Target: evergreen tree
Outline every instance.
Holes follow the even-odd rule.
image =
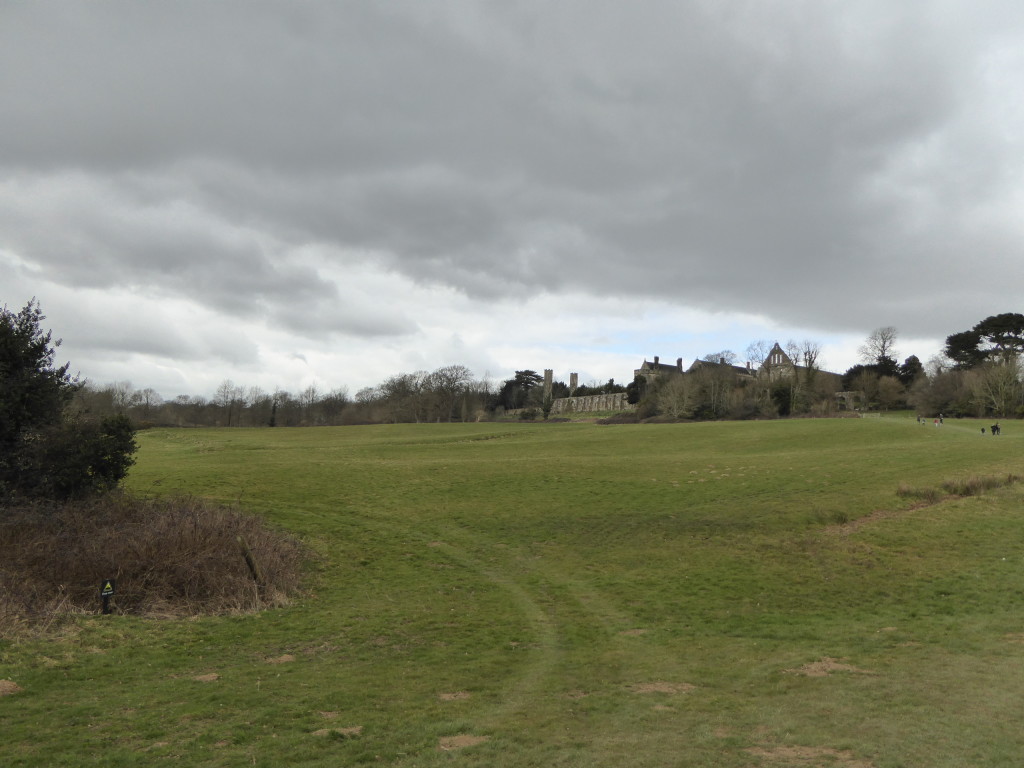
[[[976,324],[972,329],[948,336],[946,340],[945,354],[954,361],[957,368],[962,369],[974,368],[986,362],[1008,363],[1024,354],[1024,315],[1017,313],[1003,313],[988,317]]]
[[[69,365],[56,366],[54,362],[59,340],[54,341],[51,333],[40,326],[45,317],[34,298],[18,313],[5,307],[0,310],[0,505],[18,496],[55,499],[62,499],[112,488],[128,473],[136,446],[130,421],[125,416],[115,416],[98,422],[68,417],[66,407],[80,386],[77,379],[68,373]]]

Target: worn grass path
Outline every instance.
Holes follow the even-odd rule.
[[[1024,693],[1024,539],[1019,486],[923,507],[895,493],[900,483],[925,488],[957,476],[1020,472],[1024,438],[1011,423],[1001,437],[981,436],[979,421],[920,426],[910,418],[634,426],[483,424],[292,430],[158,430],[145,433],[130,485],[141,493],[187,492],[243,504],[306,539],[317,553],[307,597],[289,608],[260,615],[169,621],[84,616],[63,626],[57,638],[0,646],[0,678],[17,682],[22,692],[0,698],[0,761],[5,765],[217,765],[572,766],[837,766],[869,768],[1018,765],[1024,742],[1015,717]]]

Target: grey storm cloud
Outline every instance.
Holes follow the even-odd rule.
[[[778,322],[847,331],[885,322],[911,333],[936,333],[926,302],[948,307],[954,329],[1011,306],[989,276],[1022,277],[1020,218],[1008,201],[1021,201],[1024,6],[1010,2],[691,2],[631,4],[430,2],[358,3],[191,2],[7,3],[0,7],[0,166],[6,177],[1,243],[75,284],[147,285],[170,294],[190,294],[233,315],[257,314],[300,332],[327,323],[342,332],[400,336],[417,330],[396,301],[385,309],[339,277],[371,264],[419,284],[447,286],[484,300],[545,290],[656,298],[701,309],[757,312]],[[311,265],[294,254],[318,246],[327,262]]]

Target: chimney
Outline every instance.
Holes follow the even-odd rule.
[[[654,356],[654,365],[657,366],[659,365],[659,356]]]
[[[681,357],[677,359],[676,366],[678,371],[682,372],[683,368],[683,360]]]
[[[726,358],[724,357],[720,357],[720,363],[721,365],[725,365],[726,363]]]

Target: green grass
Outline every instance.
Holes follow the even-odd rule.
[[[304,538],[316,552],[306,598],[288,608],[257,615],[174,621],[83,615],[60,625],[55,636],[0,645],[0,675],[24,690],[0,699],[0,761],[4,766],[184,764],[188,765],[601,766],[870,766],[874,768],[1018,765],[1024,744],[1015,713],[1024,694],[1024,532],[1020,523],[1022,484],[994,483],[979,496],[951,496],[942,484],[1020,473],[1024,430],[982,437],[979,423],[949,420],[941,429],[893,418],[672,425],[515,424],[413,425],[293,430],[156,430],[144,433],[129,486],[141,494],[189,493],[242,504]],[[440,749],[441,739],[463,735],[488,739],[456,750]],[[826,676],[800,673],[825,658]]]

